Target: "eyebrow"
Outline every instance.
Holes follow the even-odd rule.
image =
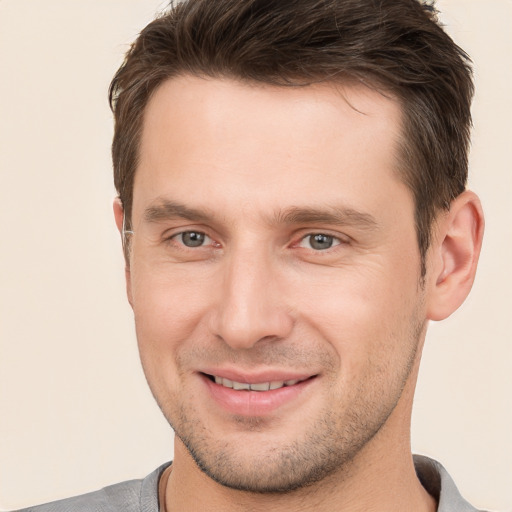
[[[213,215],[206,211],[198,210],[170,200],[161,200],[158,204],[151,205],[145,209],[143,216],[144,220],[149,223],[176,219],[184,219],[196,222],[205,222],[212,219]]]
[[[287,224],[329,224],[359,227],[364,229],[373,230],[378,229],[378,221],[370,214],[356,210],[352,208],[341,206],[324,206],[320,208],[302,207],[297,207],[293,206],[277,214],[273,222]]]
[[[327,206],[317,207],[307,207],[293,206],[277,212],[273,215],[268,216],[267,220],[270,225],[316,224],[327,224],[357,227],[368,230],[374,230],[378,228],[378,223],[373,215],[343,206]],[[184,219],[194,222],[210,222],[215,219],[214,211],[192,208],[171,200],[161,199],[158,203],[151,205],[145,209],[143,217],[145,221],[150,223],[168,220]]]

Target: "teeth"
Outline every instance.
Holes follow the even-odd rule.
[[[268,382],[266,383],[252,384],[250,385],[250,389],[254,391],[268,391],[270,388],[270,383]]]
[[[285,386],[292,386],[300,382],[300,379],[293,379],[285,381],[277,381],[258,383],[253,384],[237,382],[226,378],[215,376],[215,383],[231,389],[240,390],[265,391],[279,389]]]
[[[246,383],[241,383],[233,381],[233,389],[238,390],[250,390],[250,384]]]

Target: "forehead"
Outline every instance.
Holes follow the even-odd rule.
[[[387,187],[401,187],[396,175],[396,147],[400,136],[401,114],[398,102],[362,85],[348,84],[323,84],[301,87],[279,87],[241,83],[230,79],[210,79],[182,76],[167,81],[159,87],[146,107],[140,151],[140,158],[134,185],[134,207],[167,197],[214,208],[227,206],[227,201],[236,202],[238,207],[249,204],[263,209],[284,207],[307,203],[353,203],[361,200],[368,204]]]

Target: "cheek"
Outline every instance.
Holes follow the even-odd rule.
[[[131,279],[132,301],[139,348],[143,362],[147,365],[161,362],[174,360],[177,350],[187,339],[191,338],[201,322],[208,299],[201,287],[205,280],[195,279],[191,276],[180,276],[178,272],[171,276],[167,273],[157,273],[150,271],[142,266],[135,265],[132,271]]]
[[[132,285],[132,305],[134,313],[137,340],[141,362],[149,386],[160,407],[168,419],[176,417],[176,406],[179,402],[182,379],[178,358],[181,350],[189,339],[194,338],[194,332],[201,317],[201,306],[199,302],[202,296],[195,290],[184,289],[183,282],[150,272],[136,266],[132,271],[131,281]]]
[[[344,371],[349,375],[355,374],[370,361],[380,361],[391,366],[401,353],[407,351],[408,340],[416,329],[418,318],[418,291],[417,272],[394,272],[373,266],[363,270],[349,269],[345,271],[339,268],[324,283],[318,282],[307,287],[309,293],[302,296],[300,310],[304,321],[315,329],[334,349],[337,353]]]

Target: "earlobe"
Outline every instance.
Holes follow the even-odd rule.
[[[429,281],[428,318],[432,320],[441,320],[449,316],[463,303],[470,291],[473,284],[482,242],[484,227],[484,219],[481,204],[476,194],[470,191],[465,191],[452,202],[450,209],[446,214],[441,215],[434,234],[434,241],[431,250],[431,275]]]

